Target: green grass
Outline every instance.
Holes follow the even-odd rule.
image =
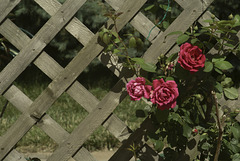
[[[63,93],[51,107],[47,112],[47,113],[67,131],[70,133],[73,131],[88,114],[88,112],[84,109],[66,93]],[[17,145],[17,149],[20,151],[34,152],[39,151],[50,151],[54,150],[58,145],[38,127],[33,127],[20,141]],[[133,130],[137,128],[140,124],[144,118],[137,118],[135,115],[135,111],[138,109],[142,109],[146,106],[143,101],[139,101],[135,102],[131,101],[128,96],[123,102],[119,104],[114,113]],[[119,141],[103,127],[99,127],[87,140],[84,145],[90,151],[103,149],[108,148],[113,148],[119,146]],[[2,119],[0,119],[0,136],[4,134],[7,130],[17,119],[20,113],[14,106],[9,103]],[[47,84],[43,84],[35,83],[30,85],[27,83],[16,84],[16,86],[22,90],[27,96],[33,100],[46,88]],[[100,100],[107,94],[107,90],[99,88],[88,89]],[[6,101],[1,95],[0,100],[0,111],[4,105]]]

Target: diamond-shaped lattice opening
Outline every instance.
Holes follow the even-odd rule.
[[[19,4],[14,8],[8,16],[11,20],[12,19],[15,24],[21,29],[31,38],[35,35],[38,31],[47,21],[50,17],[50,15],[35,2],[32,0],[33,1],[25,0],[21,0]]]
[[[81,43],[76,39],[64,28],[62,29],[61,29],[51,42],[45,47],[44,51],[46,52],[56,61],[63,67],[65,67],[77,54],[82,48],[83,47]]]
[[[145,16],[149,18],[149,20],[150,20],[162,30],[166,30],[171,23],[178,17],[183,10],[183,9],[177,2],[173,1],[172,0],[168,8],[168,1],[164,0],[149,0],[151,1],[147,1],[144,6],[143,6],[141,11],[142,11]],[[168,12],[165,18],[165,16],[164,16],[167,10]],[[163,22],[158,25],[157,24],[162,21]]]
[[[101,100],[108,91],[115,85],[118,80],[118,78],[114,75],[115,74],[111,71],[105,66],[104,66],[96,57],[80,75],[78,78],[79,82],[94,95],[97,99]]]
[[[140,125],[145,118],[146,118],[148,113],[151,109],[152,107],[146,104],[147,103],[142,100],[138,101],[132,101],[128,95],[117,107],[114,111],[114,114],[120,118],[130,129],[134,131],[135,130],[140,127]]]
[[[120,146],[121,145],[120,141],[111,134],[108,130],[101,126],[97,128],[92,134],[85,142],[83,146],[88,150],[90,151],[103,150],[105,149],[112,150]]]
[[[32,64],[30,64],[19,76],[14,82],[14,86],[15,85],[26,95],[33,101],[38,97],[41,93],[48,85],[51,81],[47,76],[34,65]]]
[[[66,93],[63,93],[57,100],[50,108],[47,112],[60,126],[68,132],[71,133],[80,123],[87,115],[89,113],[82,107],[73,99]]]
[[[108,18],[105,16],[103,16],[111,10],[112,10],[110,6],[105,2],[101,0],[89,0],[85,2],[85,3],[79,10],[75,15],[75,17],[76,17],[94,33],[95,33],[104,25]]]
[[[215,0],[209,7],[209,11],[213,13],[215,16],[221,20],[227,20],[229,15],[234,15],[239,14],[240,6],[240,1],[219,1]]]
[[[11,60],[17,55],[19,51],[2,35],[0,33],[0,71],[2,71],[7,64],[10,63]]]
[[[45,152],[53,152],[57,147],[57,143],[52,139],[43,131],[38,127],[37,126],[33,126],[19,142],[18,142],[16,147],[17,151],[24,153],[28,153]]]
[[[2,96],[0,96],[0,136],[4,135],[7,130],[13,125],[18,118],[20,114],[20,113],[17,109],[16,107],[15,107],[10,103]]]

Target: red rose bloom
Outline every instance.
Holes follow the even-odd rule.
[[[154,104],[158,104],[158,108],[162,110],[166,109],[173,108],[176,106],[176,100],[179,95],[177,86],[176,82],[171,80],[164,82],[164,80],[162,79],[158,80],[153,80],[153,86],[154,90],[152,94],[151,95],[151,102]]]
[[[206,58],[204,54],[203,54],[201,49],[197,46],[193,46],[192,44],[187,43],[180,45],[180,49],[178,62],[184,69],[188,70],[192,73],[197,72],[199,68],[203,68],[205,63]]]
[[[127,83],[127,91],[131,98],[131,100],[135,100],[133,101],[140,100],[142,96],[143,97],[144,97],[148,99],[150,98],[150,92],[152,88],[153,87],[149,85],[145,85],[145,79],[142,77],[138,77],[134,80],[132,80]]]

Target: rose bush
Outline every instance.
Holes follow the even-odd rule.
[[[153,123],[157,130],[148,134],[147,138],[153,142],[153,146],[162,160],[180,160],[181,155],[187,156],[190,154],[193,160],[218,160],[235,161],[240,160],[240,146],[239,142],[240,136],[240,123],[235,119],[239,111],[228,107],[228,103],[222,107],[218,102],[227,102],[238,99],[239,87],[240,51],[240,44],[233,39],[232,35],[238,33],[240,22],[240,16],[237,15],[230,20],[217,21],[212,15],[211,20],[205,20],[210,25],[201,29],[193,25],[189,30],[184,33],[180,31],[170,33],[166,36],[171,36],[175,34],[180,34],[177,38],[176,42],[180,47],[180,51],[176,53],[166,53],[159,55],[157,64],[150,64],[140,57],[130,57],[127,46],[131,49],[137,45],[132,45],[132,41],[137,39],[131,35],[131,43],[128,45],[124,43],[119,34],[106,29],[111,35],[113,44],[107,45],[106,50],[121,56],[124,66],[134,71],[138,77],[134,80],[129,81],[126,86],[128,94],[135,101],[145,97],[150,108],[138,109],[135,116],[144,117],[148,117]],[[140,150],[133,146],[127,150],[133,151],[135,159],[136,159]],[[192,142],[191,149],[186,149]],[[116,25],[116,17],[112,18]],[[142,78],[141,74],[146,76]],[[211,50],[213,48],[218,50]]]
[[[178,62],[184,69],[188,70],[192,73],[197,72],[199,68],[203,68],[205,63],[206,58],[204,54],[203,54],[201,49],[197,46],[193,46],[193,45],[189,43],[185,43],[180,46],[180,49]]]

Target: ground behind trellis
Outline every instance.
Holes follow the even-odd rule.
[[[104,151],[99,151],[91,152],[92,156],[98,161],[108,161],[110,158],[115,152],[113,149],[112,151],[106,150],[102,150]],[[52,153],[26,153],[25,156],[26,157],[30,158],[28,157],[34,158],[34,157],[38,158],[42,161],[46,161],[47,159]],[[129,161],[133,161],[134,160],[133,158]],[[75,161],[72,159],[68,160],[71,161]]]

